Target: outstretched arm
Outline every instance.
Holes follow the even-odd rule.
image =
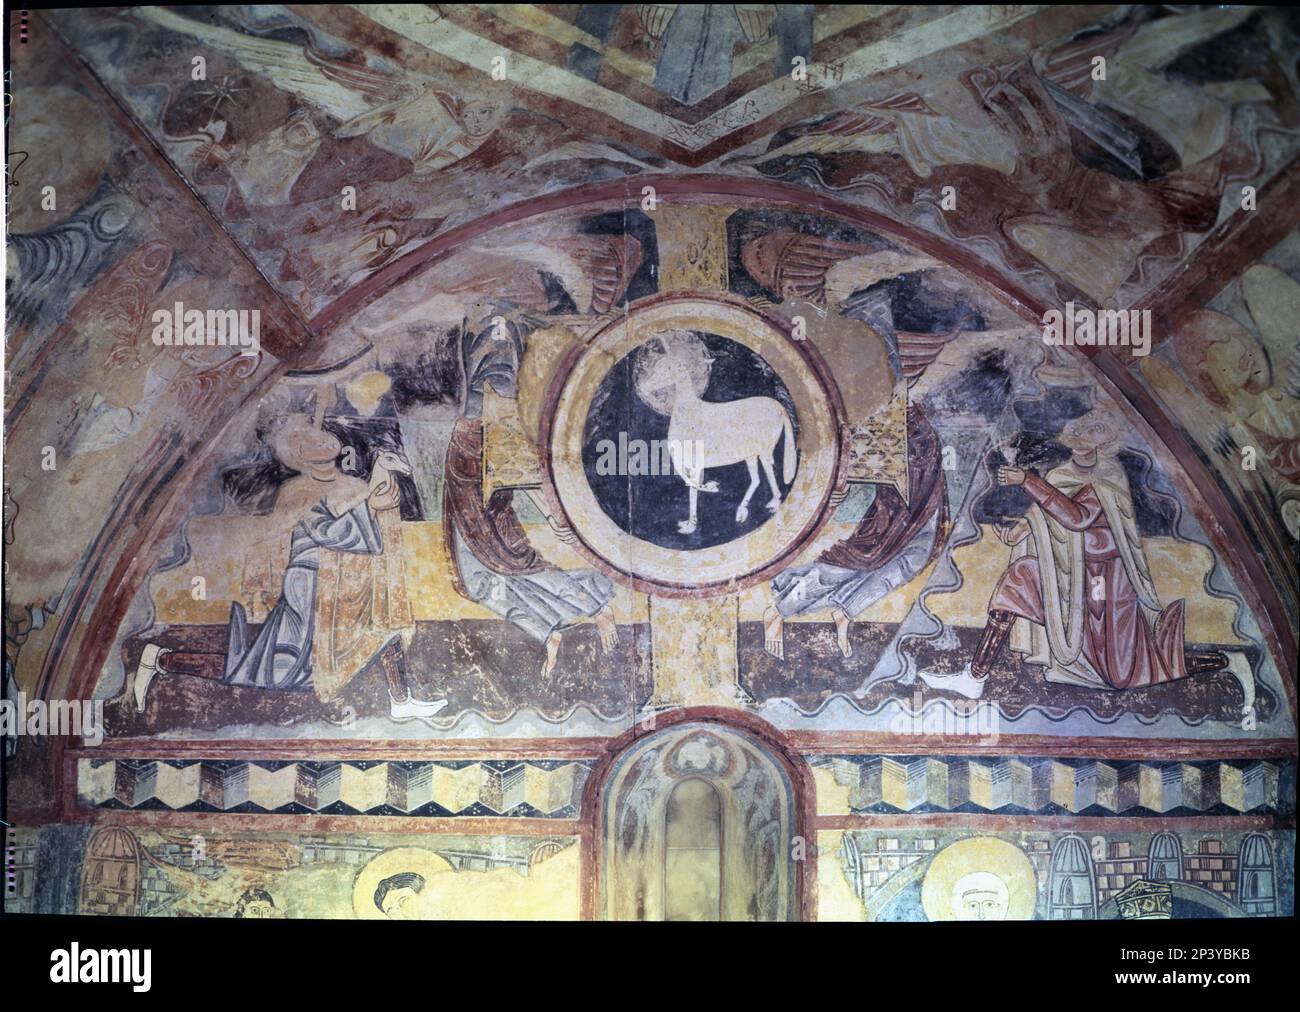
[[[1019,484],[1043,510],[1069,530],[1081,532],[1094,525],[1102,514],[1101,504],[1095,495],[1089,495],[1092,486],[1085,486],[1077,495],[1077,499],[1067,496],[1044,479],[1032,473],[1013,467],[1000,467],[998,473],[998,479],[1001,484]]]

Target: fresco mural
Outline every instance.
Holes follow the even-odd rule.
[[[1300,92],[1294,16],[1276,8],[733,5],[265,5],[41,11],[31,46],[12,50],[6,319],[5,608],[6,780],[25,870],[12,902],[30,911],[289,918],[903,920],[1273,916],[1293,913],[1297,491]],[[29,705],[87,702],[97,734],[27,732]]]
[[[1081,920],[1086,919],[1162,920],[1187,917],[1206,919],[1277,915],[1284,912],[1278,904],[1278,867],[1293,866],[1293,854],[1277,852],[1278,845],[1289,846],[1292,840],[1259,833],[1223,835],[1159,833],[1099,835],[1032,833],[952,836],[946,833],[891,834],[854,832],[826,834],[825,847],[837,846],[835,868],[827,871],[828,886],[823,895],[827,919],[895,921]]]
[[[1288,336],[1289,307],[1295,305],[1298,293],[1294,272],[1296,237],[1294,232],[1212,300],[1207,308],[1187,312],[1158,353],[1140,364],[1142,380],[1194,440],[1260,539],[1261,551],[1286,594],[1288,607],[1295,608],[1295,571],[1292,548],[1300,533],[1295,464],[1297,402],[1295,341]]]
[[[59,883],[32,880],[26,887],[60,913],[152,917],[217,917],[255,919],[347,917],[395,920],[498,919],[515,911],[537,920],[569,920],[577,918],[578,874],[575,840],[563,838],[444,836],[430,849],[426,839],[378,834],[196,834],[106,826],[89,833],[63,834],[60,843],[79,855],[81,874],[69,892]]]
[[[1192,481],[1131,427],[1088,365],[1058,360],[1037,332],[956,270],[936,265],[876,232],[808,212],[776,214],[710,203],[690,217],[714,222],[716,247],[735,252],[688,278],[673,237],[686,218],[669,209],[644,216],[637,245],[658,276],[629,278],[622,316],[579,310],[584,273],[551,280],[550,304],[524,312],[489,297],[417,344],[402,319],[434,320],[443,274],[485,291],[502,274],[476,280],[468,253],[431,269],[417,294],[400,290],[362,312],[362,356],[335,370],[282,378],[268,391],[251,426],[222,440],[225,456],[194,486],[195,499],[219,508],[194,511],[146,582],[95,693],[106,700],[109,735],[220,736],[241,725],[319,734],[353,719],[347,737],[458,735],[488,719],[506,736],[525,714],[562,725],[580,708],[589,727],[615,732],[634,716],[672,705],[743,704],[778,726],[886,730],[919,688],[939,708],[986,698],[1010,731],[1118,736],[1152,728],[1197,738],[1291,732],[1280,675],[1250,624],[1249,609],[1184,499]],[[607,224],[607,211],[547,217],[525,233],[535,253],[515,268],[513,287],[547,286],[540,267],[572,237]],[[794,267],[820,298],[797,298],[786,278]],[[435,374],[421,368],[421,355],[447,365]],[[723,662],[693,674],[701,655]],[[867,375],[846,389],[837,377]]]

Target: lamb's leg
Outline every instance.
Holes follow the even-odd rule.
[[[703,482],[703,467],[695,468],[679,466],[678,471],[683,480],[691,489],[708,493],[715,493],[719,491],[719,484],[715,481]]]
[[[735,520],[737,524],[744,523],[748,517],[748,504],[753,494],[760,482],[757,458],[751,457],[746,461],[750,479],[750,483],[736,511]]]
[[[775,478],[771,451],[769,450],[761,457],[762,465],[772,492],[772,498],[767,504],[767,509],[774,513],[781,503],[780,489]]]
[[[697,498],[698,492],[695,484],[688,485],[689,493],[689,518],[678,523],[679,533],[688,534],[694,533],[697,528]]]

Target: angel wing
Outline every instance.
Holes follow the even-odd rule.
[[[346,121],[371,111],[374,106],[402,99],[410,93],[410,86],[391,75],[332,58],[311,48],[271,39],[260,38],[180,16],[160,6],[133,9],[135,16],[170,31],[187,35],[207,44],[238,61],[243,67],[272,81],[278,88],[292,93],[338,119]]]
[[[574,141],[562,145],[552,150],[548,150],[529,160],[523,168],[529,170],[549,163],[574,160],[603,161],[630,167],[625,171],[655,171],[654,166],[610,144],[584,141]]]
[[[896,331],[895,336],[898,347],[900,363],[904,378],[909,387],[915,384],[955,335],[955,332],[928,333],[904,331]]]
[[[642,263],[643,255],[641,243],[633,236],[579,236],[561,240],[559,244],[584,271],[590,280],[592,291],[591,310],[597,313],[607,313],[618,303]]]
[[[827,154],[844,151],[878,152],[892,149],[894,124],[886,119],[854,110],[846,110],[810,127],[798,136],[775,149],[764,152],[759,158],[763,161],[802,154]]]
[[[937,115],[918,94],[909,92],[897,94],[876,102],[868,102],[809,125],[801,130],[799,135],[776,148],[763,153],[755,160],[766,161],[773,158],[807,153],[826,154],[845,151],[878,152],[892,150],[896,145],[893,135],[896,125],[891,113],[911,113],[925,115]]]
[[[1205,449],[1219,471],[1235,479],[1235,471],[1240,471],[1239,461],[1235,456],[1238,442],[1222,417],[1167,364],[1154,356],[1142,358],[1141,371],[1146,381],[1188,434]]]
[[[881,282],[909,273],[943,266],[940,262],[929,257],[891,249],[886,249],[838,261],[827,270],[825,281],[825,298],[830,303],[840,303],[852,296]]]
[[[1116,60],[1137,67],[1155,70],[1163,67],[1188,50],[1238,26],[1255,14],[1251,7],[1233,7],[1225,9],[1201,9],[1144,23],[1115,53]]]
[[[466,254],[480,265],[480,272],[487,270],[499,272],[494,291],[498,298],[507,297],[516,304],[539,310],[553,302],[553,294],[547,291],[542,272],[555,279],[577,306],[583,309],[597,301],[594,283],[582,265],[566,249],[543,245],[530,235],[510,243],[483,243],[469,247]],[[468,287],[479,292],[483,287],[481,280],[475,280]]]
[[[1063,90],[1085,99],[1090,95],[1094,72],[1098,69],[1094,61],[1097,57],[1106,58],[1131,38],[1137,27],[1129,25],[1116,30],[1088,34],[1063,45],[1049,53],[1038,70],[1042,77]]]
[[[820,303],[825,300],[827,273],[833,264],[874,251],[871,247],[782,230],[759,238],[745,245],[741,254],[742,263],[752,277],[781,298],[802,299]]]

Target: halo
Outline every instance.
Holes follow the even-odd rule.
[[[454,870],[448,861],[432,851],[414,847],[403,847],[386,851],[376,856],[360,871],[354,884],[353,897],[353,909],[356,916],[362,919],[386,919],[385,915],[374,905],[374,893],[380,882],[391,876],[405,872],[413,872],[425,878],[426,889],[432,887],[431,877]]]
[[[958,919],[951,902],[953,888],[963,878],[978,873],[987,873],[997,878],[1006,886],[1008,897],[1007,920],[1028,920],[1033,918],[1036,903],[1037,883],[1033,866],[1024,851],[1010,842],[995,837],[975,837],[958,841],[940,851],[931,862],[922,883],[922,903],[929,921],[948,921]]]
[[[345,391],[349,401],[363,415],[372,416],[383,396],[391,390],[392,384],[391,380],[384,372],[372,370],[359,374],[346,384]]]
[[[668,391],[652,389],[648,382],[649,371],[660,360],[669,356],[678,356],[687,371],[694,393],[702,397],[709,383],[710,363],[705,344],[697,333],[687,330],[667,330],[655,333],[633,352],[633,384],[637,394],[647,405],[660,414],[670,416],[672,409]]]

